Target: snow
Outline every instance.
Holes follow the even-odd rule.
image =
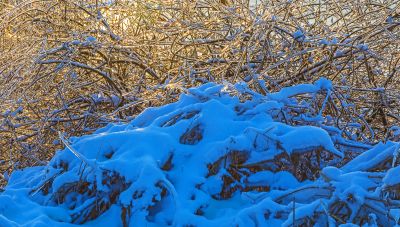
[[[300,29],[299,29],[295,31],[292,35],[295,40],[301,42],[303,42],[305,39],[306,38],[304,32]]]
[[[357,47],[359,49],[362,51],[367,51],[369,48],[367,44],[358,44]]]
[[[391,209],[389,213],[390,216],[394,218],[396,225],[396,226],[400,226],[397,224],[399,224],[400,216],[400,209]]]
[[[380,163],[393,157],[393,154],[397,144],[389,141],[385,144],[381,143],[379,143],[373,148],[363,153],[355,158],[344,166],[341,168],[346,172],[350,172],[358,170],[361,171],[367,171],[374,167],[378,163]]]
[[[308,151],[311,149],[320,148],[320,147],[340,157],[343,157],[343,154],[335,148],[333,143],[328,133],[324,130],[320,128],[311,126],[302,126],[295,128],[295,130],[290,131],[285,134],[280,136],[278,140],[282,143],[284,150],[290,154],[293,152],[301,152]]]
[[[370,220],[392,225],[398,216],[392,208],[392,219],[384,218],[378,211],[386,208],[379,202],[382,188],[399,184],[400,167],[393,167],[387,173],[373,171],[374,166],[392,159],[398,144],[390,141],[373,146],[343,166],[339,164],[346,156],[336,141],[345,142],[337,128],[319,124],[296,126],[286,124],[281,114],[291,115],[286,105],[298,104],[297,95],[327,94],[333,87],[329,80],[322,78],[312,84],[303,84],[285,88],[278,92],[265,95],[258,94],[248,89],[245,84],[220,84],[209,83],[199,87],[188,89],[177,102],[156,108],[148,108],[127,124],[110,124],[89,135],[67,139],[60,132],[60,140],[66,148],[58,151],[48,165],[28,168],[13,172],[5,189],[0,194],[0,226],[73,226],[79,224],[90,226],[186,226],[289,226],[305,223],[311,216],[317,219],[316,225],[333,225],[350,226],[356,215],[363,214],[363,204],[367,203],[376,210],[376,214],[365,213]],[[338,202],[346,203],[351,213],[344,225],[329,214]],[[319,111],[317,116],[303,116],[311,119],[325,119]],[[311,167],[302,166],[304,161]],[[246,100],[243,95],[251,95]]]
[[[388,186],[392,186],[395,185],[400,184],[400,166],[397,166],[397,167],[390,169],[387,173],[384,179],[383,178],[384,183]]]

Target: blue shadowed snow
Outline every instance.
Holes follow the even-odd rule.
[[[322,78],[312,84],[303,84],[283,89],[265,96],[249,91],[245,84],[230,85],[206,84],[200,87],[189,89],[187,94],[182,94],[178,102],[155,108],[148,108],[128,124],[110,124],[92,134],[68,140],[60,138],[67,148],[57,152],[47,166],[29,168],[13,172],[4,192],[0,193],[0,226],[72,226],[80,223],[89,226],[220,226],[287,226],[298,225],[317,214],[322,214],[339,201],[346,203],[353,215],[362,212],[362,204],[370,200],[379,201],[379,196],[384,195],[383,188],[399,184],[397,177],[400,171],[398,166],[387,173],[373,172],[372,167],[391,158],[398,147],[397,143],[391,142],[374,146],[340,168],[339,163],[345,160],[345,152],[339,149],[335,141],[344,141],[338,129],[313,125],[293,126],[284,122],[291,112],[286,106],[297,104],[296,95],[327,93],[334,88],[329,80]],[[343,223],[334,218],[323,215],[318,217],[316,225],[324,226],[328,223],[338,225]],[[394,218],[390,220],[378,213],[374,217],[386,224],[393,224]],[[381,210],[385,209],[379,202],[373,209]],[[240,94],[250,94],[252,98],[242,99]],[[310,118],[324,118],[320,116],[304,116]]]

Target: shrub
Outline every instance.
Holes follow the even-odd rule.
[[[334,81],[335,91],[326,95],[323,111],[343,132],[346,138],[372,144],[379,139],[399,139],[399,129],[394,126],[399,120],[399,34],[400,21],[395,0],[380,2],[339,0],[334,3],[327,1],[262,1],[255,4],[245,1],[182,1],[144,0],[132,1],[32,0],[14,1],[8,0],[0,4],[0,95],[1,102],[0,131],[1,170],[11,171],[15,168],[40,163],[48,159],[60,144],[56,131],[65,132],[70,136],[87,133],[110,122],[126,122],[148,106],[156,106],[175,101],[180,93],[190,87],[211,81],[245,81],[254,91],[265,94],[287,86],[314,81],[322,76]],[[302,121],[293,121],[292,124],[307,124]]]

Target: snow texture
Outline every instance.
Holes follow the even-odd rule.
[[[381,143],[366,151],[342,167],[346,154],[335,143],[344,139],[317,123],[313,125],[292,126],[285,123],[282,113],[290,116],[286,106],[298,103],[294,96],[301,94],[328,94],[333,85],[327,79],[320,79],[314,84],[305,84],[283,89],[279,92],[262,95],[253,93],[243,84],[234,85],[228,84],[221,85],[210,83],[197,88],[189,89],[187,94],[182,94],[178,102],[160,107],[147,109],[128,124],[110,124],[90,135],[67,139],[60,133],[60,139],[67,148],[57,152],[48,165],[29,168],[13,172],[5,189],[0,195],[0,226],[73,226],[79,224],[91,226],[289,226],[312,223],[316,226],[338,225],[349,226],[362,223],[360,216],[368,217],[367,224],[377,222],[393,226],[400,216],[396,210],[391,210],[392,217],[387,217],[385,204],[378,202],[382,196],[390,196],[390,188],[400,184],[400,167],[391,168],[387,173],[375,171],[376,166],[391,160],[398,144],[394,142]],[[324,116],[307,116],[317,120]],[[304,35],[297,32],[294,36]],[[249,94],[251,98],[242,98]]]

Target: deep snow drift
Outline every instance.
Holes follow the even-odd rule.
[[[112,124],[87,136],[67,139],[59,135],[66,148],[58,152],[47,166],[29,168],[13,173],[6,188],[0,195],[0,226],[68,226],[78,224],[112,226],[288,226],[304,224],[322,226],[352,223],[369,226],[380,225],[395,225],[399,218],[400,167],[395,167],[399,143],[389,141],[372,146],[342,139],[340,130],[331,126],[326,118],[304,100],[300,103],[294,96],[301,94],[312,98],[318,95],[329,96],[332,87],[329,81],[321,79],[314,84],[305,84],[283,89],[277,93],[261,95],[247,89],[244,84],[230,85],[207,84],[195,89],[189,89],[178,102],[157,108],[149,108],[128,124]],[[293,105],[306,107],[307,111],[294,114]],[[292,126],[287,122],[307,122],[303,125]],[[349,162],[350,153],[358,156]]]

